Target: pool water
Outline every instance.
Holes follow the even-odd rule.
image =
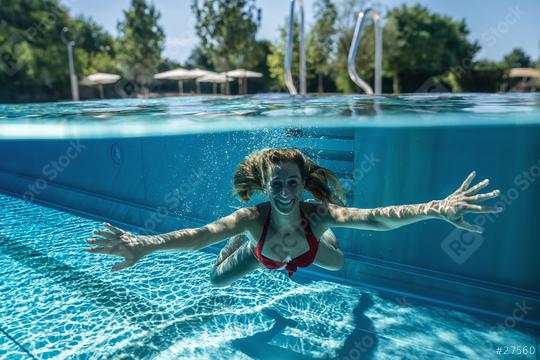
[[[85,253],[86,239],[98,222],[0,194],[0,328],[0,359],[31,358],[22,348],[35,358],[76,359],[213,359],[236,358],[284,359],[333,358],[420,359],[497,358],[496,347],[515,346],[538,347],[538,338],[489,319],[482,319],[442,307],[422,303],[406,296],[324,281],[310,281],[294,275],[292,282],[283,272],[259,270],[227,288],[212,288],[208,275],[216,256],[208,252],[152,254],[132,268],[116,273],[108,272],[116,259]],[[536,355],[520,355],[519,359],[534,359]]]
[[[523,94],[436,94],[412,94],[401,96],[355,96],[351,95],[294,97],[282,94],[264,94],[252,96],[219,97],[203,96],[150,99],[131,99],[6,105],[0,104],[0,139],[116,138],[137,136],[142,137],[185,134],[213,133],[287,127],[306,128],[328,127],[332,128],[401,127],[540,125],[540,97],[537,93]]]
[[[191,96],[159,99],[131,99],[35,104],[0,105],[0,359],[391,359],[445,359],[538,358],[540,326],[540,225],[538,221],[540,190],[540,94],[412,94],[401,96],[291,96],[279,94],[232,97]],[[347,191],[347,206],[366,208],[424,202],[445,197],[454,191],[472,170],[492,181],[486,191],[501,189],[501,197],[485,203],[504,207],[503,213],[488,216],[467,214],[466,219],[486,229],[481,236],[462,231],[443,221],[423,221],[391,231],[363,231],[340,228],[334,229],[346,260],[342,270],[330,273],[313,266],[298,271],[290,280],[284,272],[259,270],[227,288],[213,288],[208,277],[221,244],[193,253],[163,253],[150,255],[131,268],[114,274],[109,272],[116,259],[84,252],[92,230],[104,219],[123,228],[152,233],[199,226],[231,213],[236,208],[267,200],[259,195],[246,205],[231,196],[231,179],[236,165],[250,152],[267,147],[295,147],[337,175]]]

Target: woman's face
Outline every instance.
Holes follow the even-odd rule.
[[[283,214],[288,214],[292,212],[302,199],[302,195],[304,190],[304,182],[301,176],[300,170],[296,164],[292,162],[284,162],[277,164],[271,164],[269,171],[269,178],[266,185],[266,191],[273,209]]]

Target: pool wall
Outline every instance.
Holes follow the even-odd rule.
[[[335,229],[347,259],[345,267],[339,272],[322,271],[314,267],[300,270],[312,277],[392,289],[404,297],[414,296],[495,315],[536,326],[540,325],[540,265],[537,260],[540,253],[540,225],[535,214],[540,213],[540,141],[540,128],[533,126],[492,126],[486,127],[385,128],[302,130],[279,130],[121,139],[61,140],[0,141],[0,191],[32,201],[150,232],[165,232],[181,228],[200,226],[235,210],[241,203],[231,194],[231,180],[236,164],[247,154],[262,147],[294,146],[304,150],[323,165],[337,172],[348,191],[349,205],[364,208],[423,202],[443,198],[455,190],[471,170],[477,170],[479,181],[487,176],[493,181],[489,189],[500,188],[504,197],[500,205],[505,207],[505,213],[488,216],[470,216],[470,221],[485,226],[485,234],[475,235],[455,229],[445,221],[428,221],[387,232],[375,232],[344,229]],[[516,319],[516,309],[523,309],[523,303],[528,311]],[[220,244],[207,250],[218,251]]]

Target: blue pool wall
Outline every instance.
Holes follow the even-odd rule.
[[[349,205],[366,208],[424,202],[445,197],[456,189],[471,170],[477,170],[477,179],[490,178],[492,182],[488,189],[499,188],[506,199],[504,213],[480,219],[471,214],[468,219],[484,223],[485,231],[480,237],[458,231],[445,221],[427,221],[386,232],[334,229],[347,259],[345,267],[336,273],[312,268],[301,270],[313,277],[393,289],[398,292],[504,317],[511,316],[519,304],[524,302],[532,309],[520,320],[535,325],[540,324],[540,224],[537,219],[540,212],[540,176],[535,169],[540,169],[540,129],[536,126],[493,126],[486,127],[386,128],[334,129],[292,132],[283,130],[115,139],[52,140],[13,140],[0,142],[0,190],[4,193],[149,232],[162,232],[204,225],[243,206],[231,193],[231,180],[236,166],[249,152],[265,147],[297,147],[305,150],[323,165],[335,170],[348,188]],[[448,242],[461,244],[460,254],[448,255]],[[208,250],[216,251],[221,243]],[[256,197],[252,203],[264,200]]]

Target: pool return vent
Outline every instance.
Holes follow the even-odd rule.
[[[348,72],[352,81],[358,86],[368,95],[380,95],[382,91],[382,82],[381,78],[382,62],[382,51],[383,35],[381,21],[382,19],[380,14],[375,9],[369,8],[359,13],[356,25],[348,56]],[[375,29],[375,93],[372,88],[372,87],[359,77],[355,67],[355,62],[361,37],[363,31],[368,17],[372,17]]]
[[[111,146],[110,152],[113,162],[119,165],[122,163],[123,159],[123,154],[119,144],[115,143],[114,142]]]
[[[290,10],[289,23],[287,49],[285,56],[285,82],[290,94],[294,95],[299,94],[294,84],[291,68],[292,66],[292,53],[293,49],[294,27],[295,20],[294,13],[296,2],[296,0],[290,0]],[[300,68],[299,72],[300,84],[300,94],[305,96],[307,92],[306,83],[306,60],[304,22],[304,5],[303,0],[298,0],[300,22],[299,26],[300,34],[299,33],[300,41]]]

